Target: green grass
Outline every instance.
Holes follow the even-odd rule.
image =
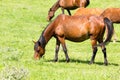
[[[99,49],[97,55],[96,54],[95,64],[91,65],[88,65],[90,59],[92,54],[91,43],[90,45],[90,40],[85,41],[81,43],[75,43],[68,41],[66,41],[69,54],[71,61],[68,63],[65,62],[65,57],[63,52],[61,48],[59,55],[59,62],[55,63],[51,61],[54,59],[55,40],[53,37],[49,42],[46,47],[46,53],[43,58],[37,61],[36,62],[33,58],[33,48],[34,44],[33,44],[32,40],[37,40],[39,37],[41,33],[49,22],[46,21],[47,14],[49,9],[55,1],[56,0],[4,0],[0,0],[0,71],[4,71],[2,70],[7,66],[5,65],[19,67],[23,67],[28,70],[29,74],[27,78],[27,80],[120,80],[120,52],[119,48],[120,44],[119,42],[115,43],[111,43],[105,47],[107,47],[107,52],[109,64],[108,66],[104,66],[103,63],[103,55],[100,48]],[[91,0],[91,4],[87,7],[91,8],[95,8],[94,7],[98,8],[102,8],[104,9],[108,7],[120,7],[120,0],[114,0],[116,1],[110,0]],[[120,25],[116,24],[115,25],[115,30],[117,34],[119,41],[120,39],[120,34],[119,27]],[[56,12],[56,16],[61,13],[60,9]],[[75,10],[71,12],[74,13]]]

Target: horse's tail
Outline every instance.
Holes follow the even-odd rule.
[[[105,44],[109,43],[112,37],[113,33],[113,29],[114,29],[112,21],[111,21],[107,18],[105,16],[104,21],[105,25],[106,23],[107,31],[107,37],[103,43]]]
[[[110,41],[112,37],[114,28],[113,25],[112,21],[111,21],[107,18],[105,16],[104,21],[105,24],[107,29],[106,33],[107,31],[107,36],[103,43],[101,43],[97,46],[106,45],[110,42]]]
[[[86,4],[85,7],[86,7],[90,4],[90,0],[86,0]]]

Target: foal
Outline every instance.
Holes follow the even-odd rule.
[[[70,10],[71,10],[81,7],[87,7],[89,5],[90,1],[88,0],[57,0],[57,1],[50,9],[48,13],[48,15],[47,20],[50,21],[54,16],[55,11],[59,8],[61,7],[62,8],[62,12],[64,15],[64,10],[65,8],[68,12],[70,16],[71,15]]]
[[[60,44],[62,45],[63,49],[64,52],[66,57],[66,61],[69,62],[70,59],[69,58],[67,51],[66,42],[65,44],[65,39],[68,40],[75,42],[81,42],[86,40],[89,39],[91,40],[92,50],[93,48],[93,54],[90,63],[91,65],[94,61],[94,59],[96,55],[97,51],[97,42],[99,42],[99,44],[98,44],[102,49],[102,51],[104,55],[104,64],[106,65],[108,64],[106,52],[105,44],[109,42],[112,36],[113,27],[112,23],[109,19],[105,18],[104,21],[102,18],[94,16],[70,16],[62,14],[61,14],[45,28],[37,42],[35,42],[34,49],[34,57],[35,59],[39,59],[41,57],[45,54],[45,47],[50,39],[53,37],[55,37],[56,41],[55,57],[54,61],[58,61],[58,55]],[[103,38],[105,30],[106,27],[108,31],[107,33],[107,37],[103,43]]]

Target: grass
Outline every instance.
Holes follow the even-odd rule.
[[[59,62],[56,63],[52,62],[52,61],[54,57],[55,41],[53,37],[49,42],[46,47],[46,53],[43,58],[37,61],[33,60],[33,44],[32,40],[37,40],[42,32],[43,30],[49,22],[46,21],[47,14],[49,9],[55,1],[53,0],[46,0],[42,1],[38,0],[0,0],[0,72],[1,72],[5,69],[6,65],[11,67],[15,67],[20,68],[18,67],[23,67],[28,70],[29,74],[28,75],[27,80],[120,80],[120,75],[119,77],[120,71],[120,61],[119,56],[120,58],[120,52],[119,47],[120,43],[119,42],[113,43],[111,43],[105,47],[107,47],[107,52],[109,64],[108,66],[104,66],[103,63],[103,55],[100,48],[99,49],[95,60],[95,64],[91,65],[88,65],[90,59],[92,54],[90,40],[85,41],[81,43],[75,43],[68,41],[66,41],[70,59],[71,59],[70,63],[66,63],[64,54],[62,50],[60,50],[59,55]],[[110,0],[105,0],[107,1],[101,0],[91,0],[91,4],[87,7],[92,8],[96,7],[98,8],[102,8],[104,9],[108,7],[120,7],[120,0],[114,0],[116,1]],[[120,39],[119,35],[120,35],[119,29],[119,25],[118,24],[114,24],[116,33],[117,33],[118,39]],[[56,12],[56,16],[61,13],[60,9]],[[71,12],[74,13],[75,10]]]

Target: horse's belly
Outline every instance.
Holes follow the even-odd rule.
[[[74,42],[82,42],[90,38],[88,35],[83,35],[85,36],[73,37],[66,37],[66,39]]]
[[[73,5],[72,1],[66,0],[60,0],[59,2],[60,6],[64,8],[65,9],[72,9],[70,10],[78,8],[78,6]]]

